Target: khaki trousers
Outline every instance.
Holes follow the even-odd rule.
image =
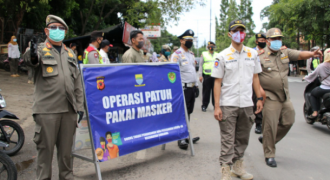
[[[255,117],[253,110],[253,107],[240,108],[238,107],[220,106],[223,114],[223,120],[219,121],[221,138],[221,148],[220,161],[220,165],[225,164],[231,165],[233,163],[237,160],[241,159],[244,155],[244,153],[248,145],[251,127],[253,126]]]
[[[271,100],[267,98],[264,105],[263,112],[263,142],[264,156],[267,158],[271,158],[275,157],[275,153],[276,149],[275,144],[281,140],[288,132],[292,126],[295,120],[295,112],[292,104],[290,100],[284,101],[286,102],[281,102],[273,100]]]
[[[59,174],[59,179],[64,180],[73,179],[73,175],[72,152],[73,138],[76,128],[77,119],[77,115],[74,111],[70,105],[69,112],[65,113],[51,114],[34,114],[35,128],[35,132],[34,141],[37,146],[37,180],[47,180],[52,178],[52,162],[54,147],[56,144],[57,151],[57,155]]]

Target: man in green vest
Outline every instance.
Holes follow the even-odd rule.
[[[83,64],[103,64],[103,60],[101,55],[100,54],[98,50],[103,39],[104,33],[100,31],[93,31],[91,34],[91,42],[87,48],[85,49],[83,57]]]
[[[209,41],[207,46],[208,50],[209,51],[204,51],[201,56],[200,62],[199,67],[200,65],[199,72],[199,78],[200,82],[203,82],[203,89],[202,94],[203,92],[202,103],[202,111],[205,112],[208,106],[210,99],[210,95],[212,91],[212,103],[214,107],[214,96],[213,91],[214,83],[214,79],[211,75],[214,65],[215,60],[218,54],[219,53],[214,52],[215,47],[215,43],[211,41]]]

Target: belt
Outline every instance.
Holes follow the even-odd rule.
[[[182,86],[185,87],[194,87],[195,85],[195,83],[182,83]]]

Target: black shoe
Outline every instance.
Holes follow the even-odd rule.
[[[263,136],[260,136],[258,139],[261,144],[263,144]]]
[[[266,164],[271,167],[277,167],[277,162],[276,164],[275,158],[265,158]]]
[[[185,140],[179,140],[178,143],[179,148],[183,150],[187,150],[188,146],[188,142],[187,144]]]
[[[201,137],[196,137],[192,139],[193,143],[194,144],[201,139],[199,138]],[[189,144],[189,139],[185,139],[185,142]]]
[[[206,112],[206,107],[204,106],[202,106],[202,111],[205,112]]]
[[[311,119],[312,119],[312,120],[317,118],[318,115],[314,116],[313,115],[312,113],[311,115],[310,115],[306,118]]]
[[[262,129],[261,125],[257,124],[256,123],[255,133],[257,134],[261,134],[262,130]]]

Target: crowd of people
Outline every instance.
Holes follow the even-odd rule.
[[[256,34],[256,48],[250,48],[243,45],[246,35],[246,28],[244,22],[240,20],[234,20],[229,24],[227,36],[231,39],[231,44],[225,49],[219,53],[215,52],[215,43],[210,41],[207,46],[207,51],[202,53],[199,73],[195,68],[195,54],[189,50],[193,45],[194,34],[193,30],[189,29],[179,36],[180,42],[180,47],[173,47],[173,53],[168,45],[163,45],[159,57],[155,52],[151,55],[143,48],[144,44],[143,32],[135,30],[130,33],[131,46],[122,57],[122,63],[169,62],[176,62],[180,67],[181,80],[189,121],[194,109],[195,99],[199,94],[199,83],[202,83],[202,111],[206,113],[211,97],[214,108],[214,117],[219,124],[221,140],[220,156],[219,160],[222,174],[221,180],[231,180],[231,176],[236,176],[242,179],[253,179],[253,175],[247,172],[244,167],[244,154],[249,142],[250,131],[256,120],[256,127],[255,132],[262,135],[259,140],[263,148],[266,166],[277,167],[275,159],[276,145],[289,131],[295,120],[295,112],[290,97],[288,86],[288,80],[289,62],[323,56],[319,48],[312,51],[300,51],[289,49],[281,44],[283,36],[281,30],[277,28],[271,28],[265,34],[261,33]],[[27,64],[34,71],[35,89],[35,101],[33,105],[33,116],[36,123],[34,141],[37,146],[37,179],[52,179],[52,159],[55,145],[58,152],[59,179],[73,179],[71,155],[71,149],[73,142],[73,136],[75,132],[77,120],[81,120],[84,113],[83,104],[83,95],[80,72],[77,65],[76,45],[72,43],[69,49],[63,44],[63,40],[68,30],[68,26],[62,18],[49,14],[46,19],[46,26],[44,30],[47,37],[46,41],[40,44],[36,52],[27,47],[24,57]],[[91,35],[91,42],[84,52],[82,59],[84,64],[110,64],[107,53],[112,45],[104,37],[104,33],[100,31],[94,31]],[[324,93],[330,92],[330,49],[326,49],[324,63],[312,60],[311,65],[319,66],[305,80],[309,82],[318,76],[322,76],[322,85],[312,92],[315,102],[314,111],[310,118],[316,117],[319,108],[316,103]],[[8,53],[11,63],[11,77],[17,77],[17,71],[15,71],[20,53],[18,49],[16,37],[13,36],[8,45]],[[190,139],[182,139],[178,141],[178,147],[184,150],[188,149],[189,142],[195,143],[201,139],[196,137]]]

